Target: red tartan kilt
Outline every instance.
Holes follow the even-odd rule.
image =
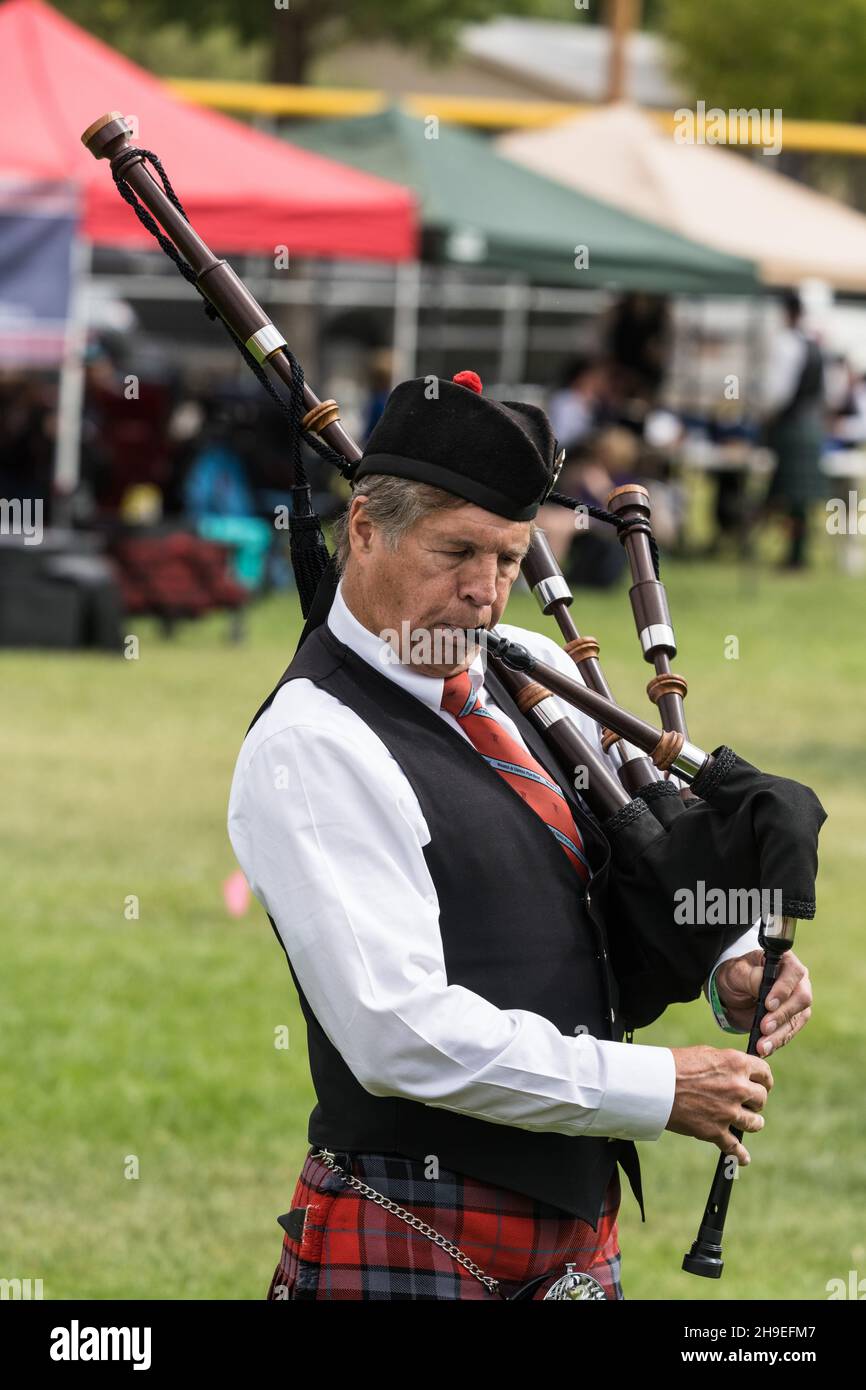
[[[474,1261],[483,1273],[501,1281],[506,1296],[541,1274],[549,1274],[534,1291],[531,1298],[541,1300],[569,1262],[598,1280],[610,1300],[622,1299],[617,1221],[621,1193],[617,1168],[609,1184],[596,1231],[587,1223],[527,1197],[440,1169],[438,1178],[427,1178],[423,1162],[392,1155],[354,1154],[351,1163],[352,1174],[436,1230]],[[291,1208],[308,1208],[301,1230],[284,1237],[281,1255],[267,1294],[268,1301],[339,1300],[384,1301],[501,1300],[436,1243],[390,1211],[351,1188],[319,1160],[307,1155],[295,1189]]]

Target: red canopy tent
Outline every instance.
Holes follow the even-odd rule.
[[[155,249],[157,245],[116,189],[107,162],[95,160],[81,143],[81,133],[105,112],[115,109],[132,118],[136,142],[159,157],[195,229],[216,253],[273,254],[284,246],[292,257],[311,256],[406,263],[416,260],[420,237],[413,194],[407,188],[293,146],[212,111],[184,102],[167,86],[39,0],[8,0],[0,5],[0,199],[17,196],[18,188],[49,190],[63,183],[80,204],[79,236],[73,248],[73,289],[61,369],[55,483],[60,492],[71,493],[78,479],[86,289],[92,245]],[[401,268],[397,278],[397,312],[401,304]]]
[[[106,162],[95,160],[80,142],[81,132],[103,113],[114,108],[136,118],[136,140],[160,157],[195,229],[213,248],[225,252],[273,252],[276,246],[287,245],[290,254],[401,261],[413,258],[417,249],[417,227],[412,194],[405,188],[294,147],[222,115],[184,102],[161,82],[39,0],[8,0],[0,6],[0,178],[33,181],[73,180],[80,188],[83,202],[81,232],[89,242],[127,247],[156,245],[118,194]]]

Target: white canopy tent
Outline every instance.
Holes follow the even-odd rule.
[[[679,143],[637,107],[620,103],[548,128],[508,133],[497,140],[498,152],[550,178],[664,226],[705,245],[755,261],[767,285],[797,285],[806,280],[820,280],[837,290],[866,293],[866,217],[774,171],[774,156],[759,154],[746,158],[715,145]]]

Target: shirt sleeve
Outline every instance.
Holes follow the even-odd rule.
[[[269,736],[234,775],[228,828],[235,852],[252,888],[273,919],[307,999],[322,1028],[362,1086],[374,1095],[402,1097],[500,1124],[538,1131],[655,1141],[664,1131],[675,1096],[675,1064],[671,1049],[564,1035],[544,1016],[518,1009],[501,1010],[477,993],[447,981],[435,891],[421,847],[431,838],[413,790],[383,744],[359,721],[357,739],[311,727],[287,727]]]

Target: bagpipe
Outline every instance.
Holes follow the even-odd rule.
[[[628,556],[632,580],[630,598],[643,657],[656,670],[646,689],[658,712],[661,728],[618,706],[602,672],[596,638],[581,635],[571,616],[572,595],[541,530],[536,530],[521,569],[544,614],[555,617],[576,670],[571,678],[492,629],[473,634],[517,708],[542,736],[567,784],[582,797],[610,845],[610,869],[589,884],[593,894],[600,888],[621,1012],[628,1032],[655,1021],[670,1004],[695,999],[720,953],[757,920],[766,963],[747,1051],[756,1056],[765,1003],[800,920],[814,918],[818,833],[827,815],[813,790],[798,782],[763,772],[722,744],[708,753],[690,740],[683,710],[688,685],[670,666],[677,650],[652,531],[648,492],[635,483],[613,491],[605,508],[586,506],[587,513],[615,528]],[[108,159],[120,194],[201,296],[208,316],[219,320],[289,424],[293,466],[290,551],[308,634],[313,603],[336,584],[336,569],[324,540],[301,457],[301,439],[350,481],[362,452],[340,423],[338,403],[315,396],[286,340],[225,259],[216,257],[191,226],[156,154],[133,145],[129,125],[119,112],[109,112],[86,129],[81,140],[95,157]],[[722,1273],[721,1243],[733,1175],[727,1155],[721,1154],[698,1236],[682,1268],[712,1278]],[[563,700],[599,723],[601,753],[566,714]],[[576,509],[578,501],[554,490],[565,451],[561,451],[545,501]],[[275,388],[273,377],[287,389],[288,400]]]

